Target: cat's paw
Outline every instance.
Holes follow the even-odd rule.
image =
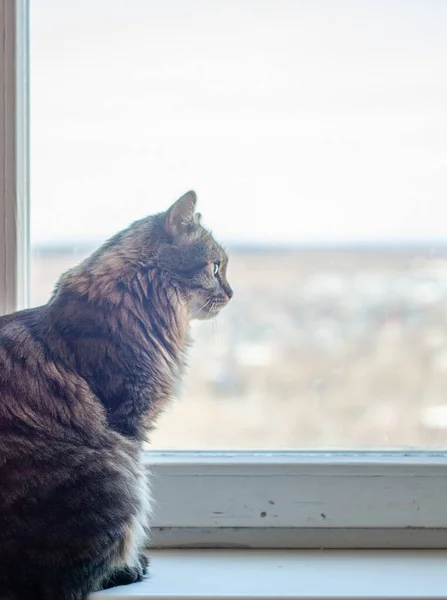
[[[127,566],[116,570],[109,574],[103,581],[101,585],[101,589],[105,590],[113,587],[127,585],[143,581],[148,569],[148,560],[143,561],[140,557],[140,564],[136,567],[131,567]]]
[[[147,555],[142,553],[141,555],[140,553],[139,559],[140,567],[142,575],[143,578],[148,575],[149,571],[149,562],[150,564],[149,558]]]

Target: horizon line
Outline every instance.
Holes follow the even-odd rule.
[[[377,240],[359,240],[341,241],[337,240],[317,241],[308,241],[299,243],[283,242],[261,242],[257,241],[249,242],[240,241],[236,242],[226,241],[221,245],[233,252],[288,252],[295,251],[299,252],[312,251],[353,251],[408,252],[419,250],[434,252],[447,250],[447,239],[435,239],[427,240],[415,239],[399,240],[379,239]],[[46,241],[36,242],[31,245],[31,251],[50,253],[85,252],[94,250],[102,245],[104,241],[90,241],[86,240],[81,242],[59,241]]]

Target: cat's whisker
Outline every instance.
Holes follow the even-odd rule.
[[[217,314],[213,319],[214,340],[215,345],[217,345],[218,338],[217,333],[218,333],[217,324]]]
[[[217,324],[216,322],[217,314],[214,315],[212,319],[213,323],[213,327],[214,343],[217,344]],[[217,307],[217,300],[213,300],[213,301],[210,308],[211,312],[214,312],[216,307]]]
[[[205,303],[205,304],[198,309],[192,316],[191,318],[193,319],[196,316],[211,302],[212,302],[212,298],[209,298]]]

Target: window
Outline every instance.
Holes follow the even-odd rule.
[[[299,1],[240,2],[80,0],[74,3],[44,0],[31,4],[31,303],[45,303],[58,276],[130,221],[164,208],[189,188],[196,189],[204,219],[229,249],[234,299],[215,323],[198,324],[184,393],[163,416],[152,443],[158,449],[340,449],[443,448],[447,441],[445,304],[447,300],[447,248],[444,243],[445,161],[447,150],[446,92],[443,70],[446,47],[441,5],[429,12],[423,2],[386,8],[382,5]]]
[[[424,451],[445,444],[442,422],[443,385],[444,251],[441,243],[446,114],[440,17],[426,11],[423,3],[384,15],[379,8],[323,3],[324,19],[312,3],[214,3],[182,3],[80,1],[75,4],[44,0],[31,6],[31,201],[28,205],[27,3],[6,0],[1,7],[0,148],[0,271],[2,312],[27,303],[27,281],[33,305],[45,300],[57,275],[95,244],[139,215],[156,211],[198,181],[205,216],[220,237],[233,244],[233,276],[242,289],[215,336],[212,327],[200,332],[190,391],[163,424],[171,437],[158,437],[157,447],[173,449],[183,409],[199,390],[198,415],[209,414],[201,433],[190,424],[191,438],[180,437],[179,450],[198,445],[209,452],[153,452],[147,457],[155,473],[156,518],[153,543],[166,545],[335,546],[443,546],[447,477],[444,454]],[[324,452],[274,451],[235,451],[242,448],[324,448]],[[383,448],[381,453],[334,452],[349,447]],[[390,452],[390,447],[418,446],[418,452]],[[213,347],[212,361],[201,364],[205,348]],[[297,384],[296,371],[305,362],[306,377]],[[215,422],[232,435],[217,439]],[[29,234],[31,241],[31,267],[27,268]],[[377,235],[388,244],[377,251]],[[303,11],[299,18],[288,18],[292,10]],[[190,35],[191,21],[197,25],[197,35]],[[298,45],[298,61],[289,51]],[[31,206],[30,235],[26,207]],[[217,443],[229,452],[212,451]],[[298,79],[288,77],[296,66]]]

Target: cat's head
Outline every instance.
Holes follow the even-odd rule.
[[[233,292],[227,279],[227,270],[228,258],[224,250],[214,239],[211,233],[201,225],[201,215],[196,212],[196,194],[192,190],[183,196],[166,211],[155,217],[158,241],[154,249],[153,258],[159,268],[171,278],[173,285],[180,289],[188,304],[191,319],[205,319],[214,317],[231,299]]]
[[[60,289],[70,289],[83,296],[113,305],[122,305],[122,290],[130,291],[133,296],[142,298],[162,286],[165,293],[175,292],[171,297],[180,299],[189,319],[205,319],[215,317],[234,295],[226,277],[228,259],[224,250],[201,224],[200,214],[195,212],[196,194],[192,191],[185,194],[166,211],[140,220],[113,237],[81,264],[63,275],[54,295],[56,298]]]

